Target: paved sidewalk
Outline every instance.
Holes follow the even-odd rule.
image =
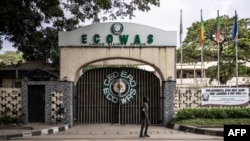
[[[38,123],[26,124],[23,128],[9,129],[0,129],[0,139],[23,138],[30,138],[34,139],[39,138],[48,139],[52,138],[61,139],[73,138],[78,139],[140,139],[139,137],[140,125],[129,125],[107,124],[77,124],[72,127],[68,125],[47,125]],[[196,138],[203,139],[208,139],[223,140],[223,134],[221,137],[221,133],[223,133],[222,128],[214,128],[204,129],[191,127],[187,127],[179,125],[171,125],[171,124],[167,127],[156,125],[151,125],[149,128],[150,139],[174,139],[182,137],[186,138],[193,138],[194,134],[196,135]],[[32,129],[28,128],[32,126]],[[149,138],[144,138],[147,139]]]
[[[52,134],[63,131],[67,130],[71,127],[70,126],[66,124],[67,125],[55,124],[49,124],[51,125],[40,123],[28,123],[30,124],[20,125],[15,125],[17,126],[12,125],[10,126],[0,125],[0,140],[15,137],[35,136],[42,135]]]
[[[84,125],[79,124],[81,125],[76,125],[69,130],[52,135],[54,139],[55,138],[62,138],[73,137],[76,139],[80,138],[87,139],[142,139],[139,136],[140,129],[140,125],[120,125],[100,124],[82,124]],[[194,133],[186,132],[175,130],[170,129],[163,126],[155,125],[151,125],[149,128],[149,132],[150,138],[143,138],[151,140],[155,139],[160,140],[168,139],[172,139],[172,140],[180,138],[194,138]],[[205,136],[200,134],[196,134],[197,139],[198,138],[213,139],[223,139],[223,137],[215,136]]]
[[[27,132],[31,132],[43,129],[52,128],[61,126],[61,124],[50,124],[52,125],[40,123],[27,123],[29,124],[21,125],[0,125],[0,135],[15,134]]]

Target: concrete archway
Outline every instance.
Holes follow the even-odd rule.
[[[81,70],[86,66],[91,65],[121,65],[137,64],[138,65],[147,65],[153,68],[156,71],[154,71],[157,75],[161,81],[164,81],[164,77],[163,74],[159,68],[158,68],[154,65],[144,61],[131,59],[132,58],[125,58],[117,57],[115,58],[106,58],[90,61],[92,62],[86,62],[88,63],[84,64],[77,69],[75,74],[77,74],[74,77],[74,82],[78,82],[77,81],[82,74]]]
[[[103,23],[90,25],[85,27],[66,32],[59,32],[60,60],[60,80],[67,80],[76,83],[79,77],[79,70],[84,66],[89,64],[98,63],[98,65],[111,65],[130,64],[145,64],[149,65],[155,69],[159,75],[159,76],[162,81],[162,93],[163,105],[164,125],[173,116],[174,112],[173,108],[174,106],[173,92],[175,91],[176,69],[176,46],[177,42],[176,37],[177,36],[176,31],[165,31],[148,26],[131,23],[111,23]],[[119,59],[119,63],[115,61]]]
[[[150,47],[144,48],[111,48],[113,49],[107,48],[97,48],[86,47],[82,48],[62,48],[61,51],[60,79],[67,77],[68,81],[76,82],[79,70],[83,65],[93,63],[99,61],[103,62],[98,64],[103,65],[107,65],[101,60],[109,60],[120,59],[131,60],[141,62],[149,65],[156,69],[160,75],[162,80],[166,81],[168,77],[172,77],[175,81],[175,49],[171,48],[159,48],[155,47],[149,48]],[[124,64],[131,64],[131,61],[123,61]]]

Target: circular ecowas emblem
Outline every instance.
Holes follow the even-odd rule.
[[[135,98],[136,94],[136,83],[132,75],[125,71],[121,71],[121,72],[116,71],[106,76],[103,83],[103,93],[106,98],[110,101],[114,103],[125,104],[129,103],[130,102]]]
[[[112,24],[111,28],[111,32],[116,35],[118,35],[122,33],[123,31],[123,25],[120,23],[116,23]]]

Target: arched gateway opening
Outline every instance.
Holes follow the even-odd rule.
[[[149,72],[144,70],[134,68],[114,67],[107,68],[102,68],[90,70],[86,72],[81,76],[76,85],[76,106],[77,123],[112,123],[131,124],[135,124],[140,123],[140,112],[142,103],[143,96],[148,96],[150,100],[150,105],[149,110],[152,124],[157,124],[161,123],[162,119],[161,111],[162,109],[160,91],[160,80],[155,76],[153,72]]]
[[[174,115],[174,95],[176,84],[176,62],[175,58],[176,50],[176,31],[165,31],[148,26],[131,23],[114,23],[110,22],[90,25],[85,27],[65,32],[59,32],[60,60],[60,80],[72,82],[74,91],[68,95],[69,99],[65,99],[65,108],[70,117],[70,123],[74,121],[78,123],[114,123],[135,124],[140,122],[140,108],[142,104],[143,95],[150,97],[150,116],[152,125],[161,123],[165,125],[168,120]],[[88,65],[101,66],[110,66],[101,68],[88,70],[83,72],[82,69]],[[137,68],[139,65],[148,65],[155,69],[151,72]],[[135,67],[118,67],[116,66],[137,66]]]

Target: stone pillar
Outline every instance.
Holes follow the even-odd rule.
[[[162,86],[163,90],[163,125],[166,126],[167,122],[171,119],[173,118],[174,114],[174,94],[176,90],[176,81],[168,80],[169,81],[164,81]]]
[[[60,82],[61,87],[62,85],[61,91],[62,91],[64,95],[63,96],[63,103],[64,103],[63,105],[65,109],[64,118],[63,117],[62,123],[67,124],[73,125],[73,82],[68,81],[66,82]]]

